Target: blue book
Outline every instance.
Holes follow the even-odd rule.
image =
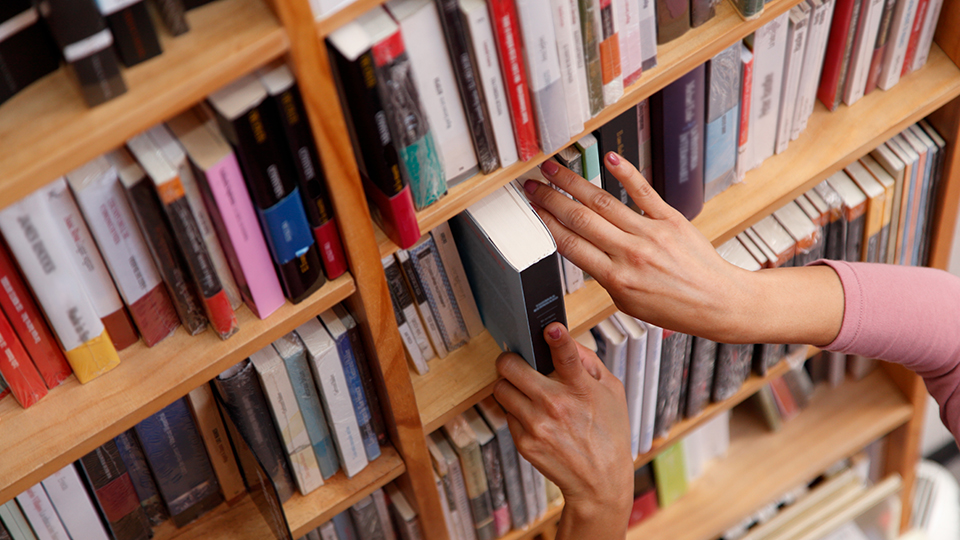
[[[372,461],[381,455],[376,435],[371,422],[371,414],[351,345],[347,329],[332,308],[320,314],[320,319],[335,342],[350,394],[368,460]]]
[[[174,524],[181,528],[223,502],[218,482],[200,436],[185,400],[181,398],[135,426],[135,430],[141,442],[146,459],[155,475],[159,490],[170,512]]]
[[[155,482],[148,466],[140,444],[136,437],[135,431],[131,429],[114,438],[122,460],[126,467],[142,507],[146,513],[151,525],[157,526],[169,517],[160,496]]]
[[[318,393],[307,361],[305,347],[297,334],[292,332],[273,342],[273,346],[283,360],[308,434],[319,464],[322,476],[326,479],[334,475],[340,467],[335,447],[322,410]]]

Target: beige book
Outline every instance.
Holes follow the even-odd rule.
[[[229,503],[241,497],[247,492],[230,442],[211,389],[209,385],[205,383],[188,393],[188,399],[196,425],[206,448],[222,491],[225,500]]]

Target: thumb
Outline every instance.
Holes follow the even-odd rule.
[[[557,321],[547,326],[544,331],[544,336],[550,348],[556,375],[561,382],[568,384],[577,385],[584,375],[584,371],[576,341],[570,335],[565,326]]]

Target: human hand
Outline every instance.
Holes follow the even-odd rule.
[[[561,323],[551,323],[544,332],[556,370],[549,376],[541,375],[515,353],[504,353],[497,360],[497,370],[504,378],[494,386],[494,395],[507,413],[508,424],[516,446],[522,455],[559,487],[564,496],[565,506],[558,538],[623,538],[632,504],[634,470],[630,444],[630,433],[623,385],[604,366],[594,353],[578,344]]]

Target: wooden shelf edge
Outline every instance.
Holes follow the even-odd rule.
[[[4,458],[0,463],[0,505],[66,465],[78,459],[215,376],[220,372],[294,329],[310,318],[346,299],[356,291],[352,276],[346,274],[333,281],[296,306],[287,303],[265,320],[258,320],[246,307],[239,310],[240,332],[223,342],[208,331],[198,336],[189,336],[181,327],[174,335],[152,348],[145,347],[141,342],[122,352],[120,365],[112,371],[82,386],[72,376],[29,410],[23,410],[11,398],[0,402],[0,418]]]
[[[543,517],[523,529],[513,529],[497,540],[531,540],[544,530],[549,525],[559,520],[563,509],[563,503],[561,502],[549,508],[546,512]]]

